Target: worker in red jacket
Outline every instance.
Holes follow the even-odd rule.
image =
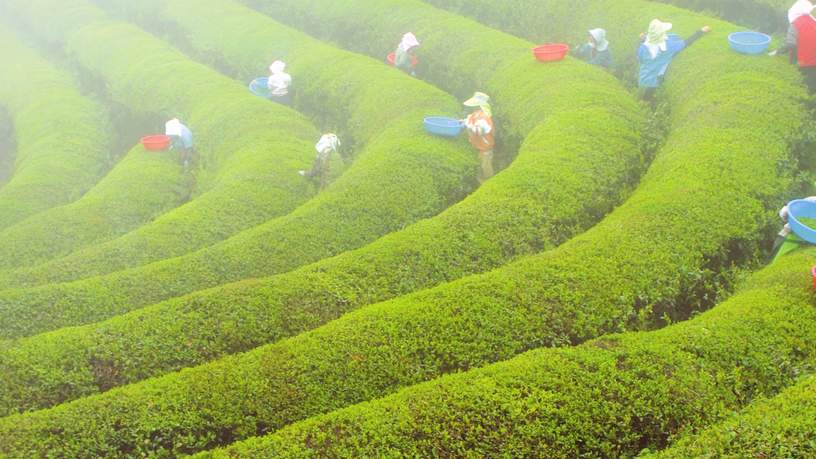
[[[799,0],[789,9],[788,16],[790,24],[785,42],[779,49],[772,51],[771,55],[790,53],[795,57],[807,85],[811,93],[816,93],[816,19],[811,15],[815,7],[809,0]]]

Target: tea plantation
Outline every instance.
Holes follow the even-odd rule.
[[[779,210],[790,201],[816,194],[816,151],[812,99],[801,73],[786,59],[767,56],[785,36],[787,3],[774,0],[502,0],[0,0],[0,288],[0,458],[321,458],[406,457],[531,458],[705,457],[816,458],[816,249],[808,248],[808,222],[816,216],[816,203],[801,200],[781,221]],[[638,69],[667,51],[669,36],[654,19],[671,22],[678,37],[701,37],[660,70],[660,87],[653,93],[638,87]],[[604,28],[613,64],[605,68],[580,58],[577,48],[594,28]],[[733,32],[753,29],[773,35],[753,56],[732,50]],[[450,118],[453,134],[437,135],[430,116]],[[783,242],[794,251],[774,258],[785,222],[795,229]],[[193,147],[171,130],[175,118],[192,131]],[[606,45],[592,34],[590,53],[603,53]],[[555,43],[570,44],[570,52],[550,58]],[[413,52],[417,65],[399,63]]]

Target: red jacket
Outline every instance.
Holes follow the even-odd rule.
[[[816,20],[810,15],[805,15],[800,17],[793,22],[794,27],[797,29],[798,35],[797,51],[798,63],[800,67],[811,67],[816,66]]]

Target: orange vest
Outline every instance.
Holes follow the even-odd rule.
[[[490,132],[484,135],[480,135],[468,129],[469,139],[470,142],[473,147],[482,152],[491,150],[495,147],[494,128],[492,118],[483,111],[479,110],[468,116],[467,123],[469,125],[473,125],[480,121],[485,121],[490,127]]]

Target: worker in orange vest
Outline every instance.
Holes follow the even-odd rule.
[[[482,183],[490,178],[494,175],[493,162],[493,150],[495,145],[494,126],[489,96],[481,92],[476,92],[473,97],[464,102],[464,106],[478,108],[462,121],[469,134],[469,141],[479,152],[481,167],[481,171],[478,182]]]

